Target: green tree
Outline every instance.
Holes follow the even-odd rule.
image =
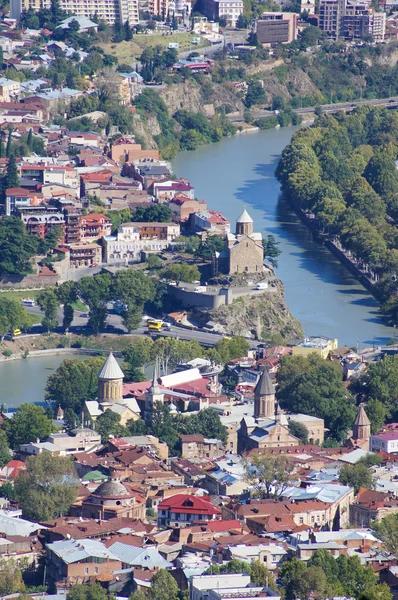
[[[65,359],[58,368],[55,373],[51,374],[47,381],[46,388],[46,400],[61,406],[63,409],[70,408],[78,413],[86,400],[94,400],[98,392],[98,380],[97,375],[104,362],[102,358],[90,358],[86,360],[74,359]]]
[[[383,403],[376,399],[370,398],[365,406],[365,411],[371,423],[371,433],[375,434],[379,433],[383,425],[385,424],[387,416],[387,408],[383,404]]]
[[[261,84],[259,81],[252,81],[248,83],[248,88],[244,102],[246,107],[250,108],[252,106],[256,104],[263,103],[267,102],[267,97]]]
[[[223,425],[217,412],[211,408],[207,408],[201,410],[196,414],[186,418],[186,432],[194,434],[195,433],[201,434],[207,437],[219,439],[225,444],[227,441],[227,428]]]
[[[143,374],[141,369],[151,362],[151,354],[153,350],[153,342],[151,338],[142,336],[135,338],[133,344],[130,344],[123,352],[123,356],[125,363],[123,366],[123,370],[128,380],[136,381],[135,377],[139,374]]]
[[[267,586],[276,592],[280,591],[279,590],[275,580],[274,576],[269,570],[264,563],[259,560],[253,560],[250,565],[250,571],[251,579],[252,583],[256,586]]]
[[[127,269],[129,270],[119,271],[115,276],[112,284],[113,296],[119,300],[127,307],[122,314],[124,324],[129,331],[137,328],[140,324],[145,303],[154,299],[155,293],[155,287],[151,279],[141,272],[133,269]]]
[[[163,266],[163,262],[161,258],[158,255],[154,254],[150,254],[146,260],[148,268],[149,269],[151,270],[160,268]]]
[[[32,404],[23,404],[17,410],[12,419],[5,420],[4,428],[11,446],[14,449],[18,449],[21,444],[25,444],[30,442],[34,442],[38,439],[42,440],[48,437],[52,430],[52,422],[47,416],[43,408]]]
[[[309,433],[307,427],[301,423],[300,422],[289,419],[288,425],[289,433],[294,436],[298,438],[302,442],[300,443],[307,444],[308,442],[308,437]]]
[[[270,498],[279,499],[283,494],[287,488],[293,485],[296,479],[294,475],[295,466],[284,456],[272,455],[266,452],[258,452],[251,454],[249,458],[245,457],[242,459],[243,463],[245,480],[252,488],[256,497],[263,498]]]
[[[89,317],[88,324],[93,330],[95,334],[98,334],[101,328],[105,326],[107,311],[107,304],[111,297],[111,278],[108,272],[91,277],[83,277],[77,284],[77,292],[79,296],[89,307]]]
[[[264,259],[267,261],[275,268],[278,266],[278,258],[282,251],[278,248],[279,244],[275,239],[274,235],[268,235],[267,238],[262,240],[262,244],[264,249]]]
[[[167,205],[163,204],[155,204],[155,203],[148,206],[137,206],[133,212],[131,216],[131,222],[170,222],[172,215],[172,211]]]
[[[391,592],[390,588],[387,583],[383,583],[372,587],[362,592],[358,599],[359,600],[392,600],[393,596]]]
[[[179,434],[172,417],[167,406],[160,402],[156,402],[152,405],[151,410],[146,419],[147,430],[157,437],[162,441],[166,442],[172,453],[177,449],[179,442]]]
[[[67,600],[114,600],[114,596],[109,594],[106,589],[102,587],[98,582],[93,584],[77,584],[71,587],[67,595]]]
[[[347,432],[355,417],[355,411],[353,399],[344,387],[341,370],[329,361],[323,359],[314,352],[306,356],[300,356],[294,355],[286,357],[281,361],[281,366],[277,374],[277,397],[282,407],[293,413],[303,412],[324,419],[326,427],[330,428],[330,436],[340,440],[344,440]]]
[[[38,242],[37,238],[26,233],[22,221],[17,217],[6,217],[0,221],[0,276],[6,274],[12,274],[23,275],[31,272],[32,268],[31,259],[36,253]]]
[[[0,559],[0,595],[4,596],[24,591],[25,587],[22,576],[22,573],[19,565],[19,561],[14,559]]]
[[[36,301],[39,307],[43,310],[45,314],[45,318],[43,320],[43,326],[49,331],[56,328],[58,324],[57,319],[57,312],[60,302],[56,290],[50,288],[46,288],[40,292],[37,296]]]
[[[2,430],[0,430],[0,467],[3,467],[11,460],[12,456],[10,451],[8,439],[6,433]]]
[[[179,589],[175,579],[172,576],[166,569],[159,569],[155,574],[152,579],[151,594],[153,600],[176,600]]]
[[[398,355],[390,356],[386,355],[376,362],[370,363],[366,373],[360,380],[363,392],[367,396],[371,398],[375,398],[382,403],[387,412],[387,417],[392,416],[394,412],[398,398]]]
[[[215,348],[217,353],[221,360],[222,364],[226,364],[232,360],[238,358],[246,356],[249,349],[251,345],[241,336],[235,336],[231,339],[223,339],[218,342],[217,343]]]
[[[19,187],[20,183],[16,161],[15,156],[11,153],[8,164],[5,177],[3,179],[3,184],[4,190],[11,188]]]
[[[379,539],[383,541],[388,551],[394,555],[398,554],[398,513],[394,513],[387,515],[380,521],[376,521],[372,523],[372,528]]]
[[[26,461],[26,471],[21,472],[15,483],[15,496],[22,509],[24,518],[35,521],[46,521],[68,513],[71,505],[76,499],[78,482],[76,478],[72,459],[68,457],[59,457],[48,452],[44,452],[34,457],[29,457]]]
[[[286,595],[286,600],[294,600],[297,598],[308,598],[311,593],[318,597],[322,598],[326,597],[327,582],[325,574],[320,567],[314,566],[307,567],[305,563],[294,557],[293,559],[283,564],[279,572],[279,576]]]
[[[7,140],[6,151],[6,157],[10,158],[12,154],[12,130],[10,127]],[[12,186],[8,186],[6,187],[10,187]]]
[[[181,282],[179,281],[191,282],[195,281],[200,280],[200,273],[196,265],[190,265],[186,263],[174,263],[167,268],[162,271],[162,274],[164,278],[170,281],[174,281]]]
[[[5,297],[0,297],[0,341],[2,341],[7,332],[11,331],[17,328],[26,329],[29,327],[29,319],[28,314],[17,300],[12,300]]]
[[[124,25],[125,34],[124,39],[125,37],[125,41],[131,41],[133,38],[133,34],[131,26],[130,27],[129,21],[126,21]]]
[[[66,333],[73,321],[74,315],[74,311],[72,303],[77,300],[77,295],[75,282],[71,281],[67,281],[57,288],[57,293],[59,301],[63,306],[63,328]]]
[[[110,434],[115,437],[121,437],[129,435],[128,429],[120,424],[120,415],[114,412],[109,409],[108,408],[105,412],[98,416],[96,423],[96,428],[97,432],[101,435],[101,439],[102,443],[106,443],[109,439]]]
[[[357,464],[344,466],[340,471],[339,478],[340,482],[344,485],[347,485],[354,488],[355,495],[357,494],[360,487],[368,488],[369,489],[374,488],[375,484],[374,480],[371,473],[369,469],[365,464],[358,462]]]

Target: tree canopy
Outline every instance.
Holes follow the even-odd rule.
[[[75,474],[72,458],[68,457],[60,457],[48,452],[44,452],[26,459],[26,471],[21,472],[15,483],[15,496],[22,508],[24,518],[34,521],[44,521],[56,518],[58,516],[67,514],[71,505],[76,500],[78,481]]]
[[[353,399],[344,386],[340,368],[335,366],[332,362],[324,360],[314,352],[306,356],[295,355],[288,356],[282,359],[280,368],[277,374],[277,399],[282,407],[293,413],[300,412],[325,419],[325,425],[330,431],[330,436],[343,441],[347,431],[352,425],[355,415],[355,407]]]
[[[46,386],[46,399],[62,407],[63,409],[70,408],[78,413],[86,400],[93,400],[97,397],[98,389],[98,380],[97,375],[104,362],[103,358],[97,357],[85,360],[75,359],[65,359],[54,373],[49,376]]]
[[[36,442],[38,439],[43,440],[49,436],[53,427],[52,420],[48,418],[43,407],[32,404],[22,404],[16,411],[11,419],[7,419],[4,423],[4,428],[12,448],[17,449],[21,444],[25,444],[31,442]]]

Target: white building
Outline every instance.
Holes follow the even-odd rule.
[[[142,251],[155,252],[160,252],[168,248],[171,242],[180,235],[180,225],[173,223],[140,223],[126,223],[121,225],[118,229],[116,235],[104,237],[102,241],[104,250],[103,257],[104,262],[108,264],[113,264],[121,262],[127,264],[141,261],[141,255]]]
[[[83,17],[90,18],[96,15],[98,19],[103,20],[111,24],[117,21],[124,22],[129,21],[130,25],[135,25],[139,23],[138,0],[60,0],[60,8],[76,17]],[[30,8],[36,11],[44,8],[49,10],[51,6],[51,0],[11,0],[10,5],[11,18],[19,19],[21,12]]]
[[[274,591],[267,587],[257,586],[251,583],[250,575],[243,573],[236,574],[208,575],[193,576],[190,583],[190,600],[225,600],[233,598],[237,600],[243,599],[250,600],[260,597],[268,596],[275,600],[280,600],[280,595]]]
[[[370,436],[370,452],[376,452],[382,450],[388,453],[398,453],[398,431],[392,431]]]

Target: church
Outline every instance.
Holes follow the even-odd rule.
[[[228,258],[227,265],[227,272],[231,275],[242,273],[262,273],[264,269],[264,251],[262,243],[262,233],[253,231],[253,220],[245,208],[236,222],[236,229],[235,234],[228,232],[227,239],[227,254]]]
[[[246,416],[242,419],[238,433],[238,453],[256,449],[300,446],[300,440],[289,432],[289,420],[302,423],[308,430],[309,443],[321,444],[324,439],[324,419],[302,414],[283,414],[276,401],[275,390],[267,368],[263,366],[254,391],[254,416]]]

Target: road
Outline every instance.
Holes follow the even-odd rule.
[[[334,113],[342,110],[346,112],[350,112],[360,105],[385,106],[389,108],[398,108],[398,98],[392,97],[388,98],[373,100],[360,100],[353,102],[349,102],[330,104],[321,105],[322,111],[325,113]],[[267,109],[259,109],[251,111],[251,115],[254,119],[263,118],[267,118],[275,116],[275,112]],[[316,108],[312,107],[293,109],[293,112],[299,115],[305,116],[306,115],[313,115]],[[238,115],[233,113],[226,116],[232,122],[238,123],[242,122],[243,118],[241,114]]]
[[[218,341],[223,339],[222,335],[210,333],[202,330],[192,329],[192,330],[177,326],[172,326],[170,330],[163,330],[159,332],[154,332],[154,336],[171,337],[187,341],[195,340],[202,345],[210,347],[216,345]],[[121,316],[111,312],[107,316],[107,326],[99,333],[106,334],[116,334],[125,336],[132,335],[143,335],[149,333],[144,323],[136,330],[128,334],[126,329],[123,324]],[[78,311],[74,311],[74,319],[70,328],[70,333],[82,333],[85,331],[89,332],[87,325],[88,319],[85,313]],[[61,327],[63,316],[63,310],[59,309],[57,313],[57,320],[59,326],[55,332],[62,333]],[[43,314],[39,307],[34,307],[24,307],[27,311],[33,314]],[[43,331],[42,327],[39,325],[34,327],[35,334]],[[251,340],[249,341],[255,346],[259,343]]]

